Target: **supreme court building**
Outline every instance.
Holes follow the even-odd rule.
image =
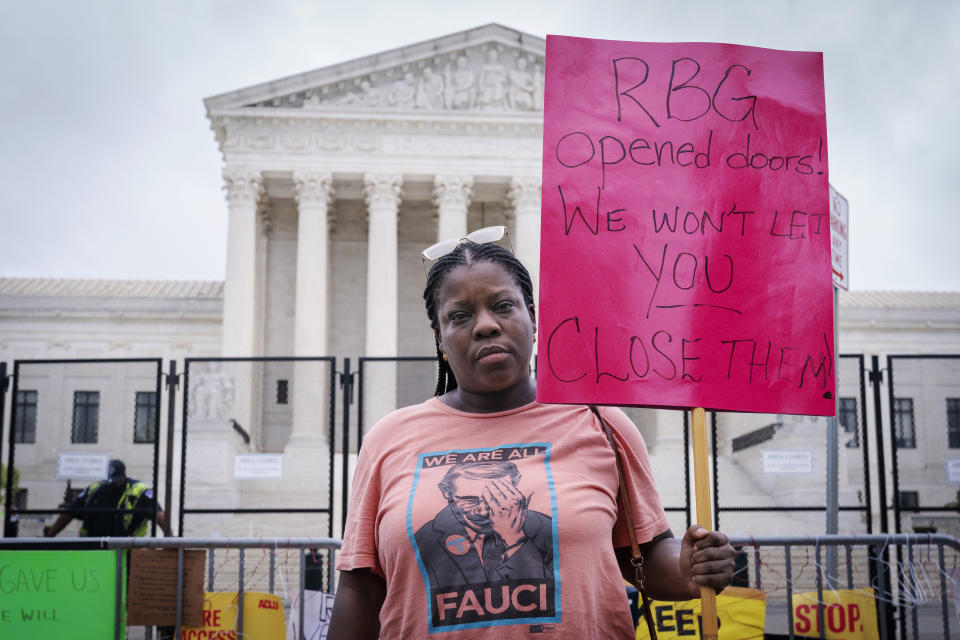
[[[224,160],[224,181],[229,210],[228,254],[223,303],[222,352],[224,356],[362,354],[369,356],[426,355],[434,353],[433,337],[424,317],[422,293],[426,278],[419,251],[440,239],[461,238],[474,228],[507,224],[514,251],[534,275],[538,272],[544,40],[493,24],[483,27],[216,96],[204,101]],[[384,406],[372,412],[379,416],[394,404],[390,378],[375,386]],[[294,433],[298,433],[299,416],[293,415]]]
[[[418,252],[439,239],[458,238],[481,226],[508,224],[515,252],[534,274],[538,265],[544,40],[496,24],[212,97],[204,103],[224,159],[224,180],[229,209],[228,257],[223,310],[223,355],[362,353],[369,355],[418,355],[433,353],[433,341],[422,320],[423,267]]]
[[[207,98],[206,111],[224,162],[223,182],[229,215],[226,276],[223,283],[44,280],[0,278],[0,361],[53,358],[184,358],[312,356],[357,357],[433,356],[435,346],[421,297],[427,276],[419,253],[429,244],[490,225],[507,225],[511,247],[536,280],[539,264],[544,39],[492,24]],[[197,364],[177,401],[175,469],[185,466],[191,487],[183,499],[193,507],[244,507],[302,500],[343,488],[314,472],[330,463],[330,368],[321,363],[275,362],[260,364],[212,361]],[[138,421],[155,385],[149,371],[123,372],[76,366],[52,372],[39,366],[23,370],[16,399],[8,392],[7,416],[14,403],[23,403],[15,434],[21,485],[31,505],[56,505],[64,485],[50,472],[63,451],[103,451],[126,460],[131,474],[144,478],[154,451]],[[752,504],[823,504],[823,427],[791,416],[721,416],[716,458],[724,466],[718,490]],[[960,293],[850,293],[841,294],[838,350],[842,353],[960,353]],[[937,459],[913,480],[921,492],[944,486],[941,459],[954,443],[944,399],[960,404],[960,391],[956,380],[916,385],[915,460]],[[681,411],[631,410],[646,440],[666,504],[681,504],[686,488],[678,468],[685,450]],[[425,399],[433,389],[435,369],[429,364],[414,376],[398,364],[371,366],[365,378],[364,426],[398,405]],[[316,535],[323,533],[296,516],[277,529],[246,519],[240,529],[211,518],[209,526],[187,529],[187,535]],[[761,442],[780,450],[812,451],[810,476],[769,477],[761,469]],[[863,458],[849,433],[841,453],[841,504],[863,504]],[[283,455],[283,478],[267,480],[237,476],[233,460],[239,453],[271,453]],[[761,533],[822,530],[822,514],[771,519],[760,514]],[[856,372],[838,383],[838,395],[866,416]],[[77,416],[88,416],[94,400],[100,417],[93,441],[77,439]],[[179,460],[182,399],[188,399],[190,446]],[[755,526],[726,520],[720,528],[753,533]],[[840,530],[863,531],[856,513]],[[682,530],[682,514],[670,513],[675,532]],[[924,436],[923,424],[936,424],[935,434]],[[332,421],[341,424],[342,403]]]

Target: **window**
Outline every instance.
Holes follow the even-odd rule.
[[[947,414],[947,422],[948,444],[949,448],[960,448],[960,398],[946,398]]]
[[[156,440],[156,431],[158,404],[156,392],[136,392],[135,403],[134,443],[154,443]]]
[[[284,379],[277,379],[276,396],[276,404],[288,404],[288,380]]]
[[[857,398],[843,397],[838,398],[837,415],[838,422],[845,432],[853,436],[844,444],[848,448],[856,448],[860,446],[857,410]]]
[[[894,414],[893,418],[894,422],[896,437],[896,446],[899,448],[916,448],[913,398],[894,398]]]
[[[16,395],[15,440],[16,443],[36,443],[36,438],[37,390],[18,390]]]
[[[917,509],[919,506],[919,500],[918,491],[899,491],[899,507],[902,509]]]
[[[71,442],[76,443],[96,443],[98,435],[99,401],[99,391],[74,391],[74,397],[72,421]]]

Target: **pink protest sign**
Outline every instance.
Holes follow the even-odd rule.
[[[538,358],[538,400],[547,402],[707,408],[721,410],[820,415],[834,415],[834,350],[825,104],[821,54],[708,43],[639,43],[547,36]]]

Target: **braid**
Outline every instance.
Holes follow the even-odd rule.
[[[534,304],[532,280],[526,268],[510,251],[498,245],[490,243],[480,244],[469,242],[462,242],[452,251],[436,260],[429,271],[423,295],[431,328],[438,329],[439,325],[437,306],[437,294],[448,273],[459,266],[480,262],[492,262],[503,266],[520,288],[526,306]],[[443,355],[438,341],[436,345],[438,368],[438,378],[435,395],[438,396],[457,388],[457,382],[453,372]]]
[[[435,396],[439,396],[458,387],[457,382],[450,367],[448,362],[444,358],[438,342],[437,341],[436,346],[438,366],[438,379],[435,391]]]

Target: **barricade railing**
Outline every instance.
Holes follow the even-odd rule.
[[[951,629],[960,629],[960,618],[951,626],[950,599],[960,597],[960,574],[956,571],[960,558],[960,540],[943,534],[868,534],[848,535],[755,537],[735,536],[730,539],[731,544],[742,552],[753,547],[752,577],[749,565],[740,564],[743,574],[736,576],[735,581],[744,584],[749,581],[767,596],[766,629],[768,633],[782,631],[782,621],[771,618],[771,600],[775,602],[772,610],[779,613],[779,598],[785,595],[786,633],[771,637],[813,637],[826,638],[834,601],[824,601],[824,591],[869,587],[874,590],[877,612],[877,625],[880,640],[919,640],[923,638],[951,638]],[[819,633],[795,633],[793,597],[796,592],[817,591],[816,628]],[[820,552],[829,547],[840,547],[846,563],[838,563],[837,575],[827,576]],[[805,559],[799,572],[795,568],[795,553],[800,553]],[[899,557],[893,551],[903,551],[904,562],[890,559]],[[803,576],[807,568],[813,565],[812,575]],[[860,561],[865,555],[868,563],[865,567]],[[952,552],[948,569],[947,550]],[[898,637],[897,621],[901,621]]]
[[[266,590],[275,594],[278,573],[284,593],[289,597],[289,584],[295,581],[299,616],[298,627],[301,640],[305,640],[304,625],[304,600],[308,557],[317,552],[326,552],[328,559],[327,566],[334,567],[336,551],[341,547],[341,540],[332,538],[135,538],[106,537],[62,539],[40,538],[16,538],[0,540],[0,550],[115,550],[119,554],[130,549],[173,549],[178,551],[177,564],[176,622],[174,638],[179,638],[183,619],[182,600],[184,585],[184,553],[187,549],[207,551],[204,591],[215,591],[218,576],[221,589],[227,578],[228,568],[236,567],[236,580],[228,583],[230,589],[238,592],[237,637],[243,637],[243,593],[254,590],[247,576],[249,562],[245,556],[253,552],[261,554],[252,570],[258,573],[263,562],[267,562]],[[298,580],[287,580],[284,575],[289,555],[277,561],[281,550],[297,552]],[[124,595],[119,586],[121,582],[118,576],[115,598],[115,640],[121,640],[121,617]],[[335,589],[331,571],[328,575],[327,590],[332,594]],[[263,582],[263,575],[254,575],[254,585]],[[151,628],[145,628],[144,637],[152,637]],[[222,551],[228,557],[218,560],[217,555]],[[117,561],[118,574],[123,564]]]
[[[824,599],[827,591],[872,587],[877,607],[877,626],[881,640],[919,640],[923,638],[948,638],[960,624],[950,616],[950,601],[959,595],[960,540],[943,534],[877,534],[869,535],[844,535],[760,537],[734,536],[729,542],[747,556],[747,562],[741,564],[734,583],[764,591],[766,603],[765,626],[771,638],[825,637],[835,618],[836,600]],[[296,602],[303,603],[306,587],[308,557],[318,552],[327,556],[325,565],[332,568],[341,540],[329,538],[81,538],[67,539],[25,538],[0,540],[0,550],[115,550],[120,554],[129,549],[177,549],[177,638],[182,621],[181,603],[184,586],[184,551],[197,549],[206,550],[205,591],[227,588],[238,592],[238,638],[243,631],[243,593],[249,591],[276,593],[279,582],[287,606],[292,602],[292,593],[297,593]],[[801,635],[795,628],[793,595],[805,592],[816,592],[816,626]],[[827,575],[822,552],[831,547],[839,549],[838,575]],[[116,639],[121,638],[120,617],[124,594],[118,589],[115,595]],[[303,638],[305,606],[298,607],[298,627]],[[904,562],[890,564],[897,549],[903,552]],[[333,594],[335,581],[329,572],[325,589]],[[297,578],[286,576],[296,571]]]

